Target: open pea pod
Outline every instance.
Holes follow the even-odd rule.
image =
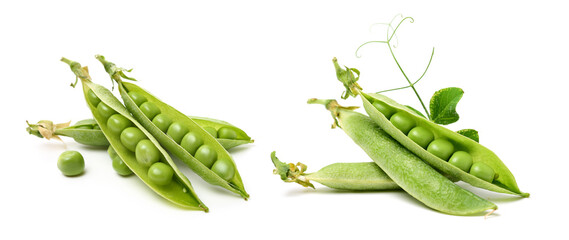
[[[168,154],[160,145],[156,139],[139,123],[134,119],[128,111],[112,93],[107,89],[99,85],[92,82],[86,67],[82,68],[79,63],[64,58],[61,60],[70,65],[71,69],[81,81],[85,98],[88,106],[92,113],[95,120],[112,147],[128,167],[152,190],[167,200],[181,207],[192,210],[208,211],[208,209],[196,195],[190,182],[185,175],[182,174]],[[163,182],[159,182],[149,176],[149,167],[143,165],[137,159],[136,153],[123,144],[121,140],[121,133],[114,132],[109,128],[106,119],[110,118],[105,113],[118,114],[129,121],[130,126],[139,130],[145,138],[152,142],[152,144],[159,152],[159,162],[165,164],[171,168],[173,172],[171,181]],[[101,106],[105,107],[105,111],[101,111]]]
[[[124,74],[122,69],[118,68],[112,63],[105,60],[103,56],[98,55],[97,59],[102,63],[113,81],[117,82],[120,94],[127,109],[137,121],[153,135],[162,146],[177,157],[198,175],[208,183],[222,187],[247,199],[249,195],[246,191],[236,165],[231,156],[216,139],[213,135],[218,132],[208,132],[189,117],[155,97],[147,91],[134,84],[122,81],[122,78],[127,78]]]
[[[210,128],[214,129],[217,134],[217,141],[226,149],[230,149],[237,146],[255,142],[250,136],[248,136],[246,132],[239,128],[225,121],[205,117],[189,116],[192,120],[203,128]],[[221,138],[225,136],[220,136],[220,132],[224,131],[226,129],[231,129],[235,133],[234,138]]]
[[[100,129],[97,123],[94,119],[85,119],[79,121],[70,127],[68,124],[55,124],[48,120],[44,120],[40,121],[36,124],[28,124],[27,131],[32,135],[42,138],[50,139],[55,136],[64,136],[72,138],[79,143],[90,146],[97,146],[106,147],[110,144]],[[243,130],[227,122],[221,120],[203,117],[190,116],[197,124],[203,127],[211,127],[217,131],[224,128],[231,129],[236,133],[236,139],[221,138],[217,138],[217,141],[227,150],[237,146],[254,142]]]
[[[420,116],[410,109],[383,95],[374,93],[366,93],[360,92],[360,96],[362,100],[365,110],[368,114],[383,130],[412,152],[439,171],[450,176],[468,183],[474,186],[496,192],[518,195],[524,197],[529,197],[529,193],[524,193],[520,191],[513,175],[497,155],[487,148],[471,139],[428,120]],[[481,162],[492,168],[495,172],[494,179],[486,181],[463,170],[433,154],[412,140],[404,133],[392,124],[392,123],[374,104],[381,106],[383,111],[392,112],[403,112],[408,116],[411,121],[413,126],[419,126],[429,131],[434,135],[434,139],[443,139],[449,141],[454,147],[455,151],[464,151],[471,155],[473,163]]]

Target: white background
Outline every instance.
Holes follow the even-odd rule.
[[[0,67],[3,139],[0,178],[0,239],[21,239],[35,237],[65,239],[99,239],[103,237],[209,239],[276,238],[361,239],[426,237],[471,239],[506,237],[567,237],[567,176],[568,165],[567,88],[568,46],[566,7],[559,2],[543,1],[533,4],[516,1],[476,1],[472,3],[407,1],[212,1],[206,3],[165,1],[154,3],[106,1],[21,1],[0,4]],[[474,128],[480,132],[481,143],[496,152],[514,174],[522,191],[531,193],[531,198],[524,199],[472,189],[500,207],[489,219],[479,216],[460,217],[443,214],[430,209],[401,191],[355,193],[333,191],[317,184],[315,190],[284,182],[273,174],[269,155],[274,149],[284,162],[305,162],[311,172],[334,162],[371,161],[340,129],[330,130],[332,119],[324,107],[305,104],[308,98],[339,98],[343,88],[336,79],[331,59],[337,56],[341,64],[361,69],[360,84],[369,92],[405,85],[405,81],[384,44],[366,45],[358,59],[354,53],[359,44],[372,40],[384,40],[385,32],[383,27],[369,28],[375,23],[388,22],[399,13],[414,17],[414,23],[405,22],[399,30],[396,54],[410,78],[415,79],[422,73],[434,46],[435,55],[429,71],[416,87],[425,102],[439,88],[454,86],[464,88],[465,94],[458,106],[460,122],[447,126],[451,129]],[[95,82],[111,88],[111,82],[94,54],[102,54],[120,66],[134,69],[131,75],[139,80],[139,85],[186,114],[224,119],[240,127],[255,139],[255,143],[231,151],[251,197],[248,202],[220,188],[210,186],[184,168],[196,191],[210,209],[209,213],[181,210],[157,196],[135,177],[124,178],[115,174],[105,151],[86,147],[64,138],[67,145],[30,136],[25,131],[25,121],[52,120],[56,122],[76,121],[90,117],[80,90],[68,86],[75,79],[68,67],[58,60],[63,56],[89,66]],[[86,173],[79,177],[65,178],[56,167],[57,156],[66,149],[80,151],[86,159]],[[412,91],[405,90],[387,95],[419,109],[420,105]],[[357,98],[341,102],[347,105],[359,105]]]

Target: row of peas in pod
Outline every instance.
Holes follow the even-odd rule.
[[[160,109],[153,103],[147,100],[145,96],[135,91],[131,91],[127,93],[147,118],[152,120],[152,123],[169,136],[178,144],[182,146],[185,150],[220,177],[227,181],[233,178],[235,171],[235,167],[230,159],[220,158],[215,150],[212,146],[205,144],[202,136],[194,131],[190,131],[187,126],[179,122],[175,122],[166,115],[161,113]],[[237,134],[232,128],[222,127],[218,130],[212,127],[203,127],[207,132],[214,137],[218,137],[224,139],[237,139]]]
[[[89,104],[96,107],[97,111],[102,118],[106,120],[107,126],[111,133],[118,137],[123,145],[130,151],[134,153],[137,161],[141,165],[148,168],[148,178],[156,184],[161,185],[166,185],[170,183],[174,174],[173,169],[168,165],[160,161],[162,155],[155,145],[147,138],[145,134],[128,119],[115,111],[103,102],[94,94],[90,89],[87,94]],[[131,173],[118,156],[111,146],[108,153],[113,161],[113,167],[120,175],[128,175]]]
[[[460,169],[488,182],[492,182],[495,177],[495,173],[493,169],[485,163],[479,162],[474,163],[471,154],[465,151],[459,150],[455,151],[455,146],[451,142],[444,138],[435,138],[434,134],[431,130],[421,126],[417,126],[412,117],[407,113],[402,111],[398,111],[390,107],[386,104],[380,101],[375,101],[371,104],[380,112],[398,129],[409,137],[414,142],[432,154],[446,161]]]

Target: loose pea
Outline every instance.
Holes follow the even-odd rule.
[[[107,122],[107,126],[111,132],[116,133],[114,134],[119,134],[125,129],[128,127],[132,126],[132,122],[125,117],[119,114],[114,114],[108,118]]]
[[[160,113],[160,110],[154,103],[150,102],[144,102],[146,103],[142,103],[139,107],[140,109],[144,114],[145,116],[152,120],[154,117]]]
[[[444,139],[437,139],[433,141],[432,141],[427,148],[427,151],[440,158],[444,160],[448,160],[451,155],[454,151],[454,146],[448,141]]]
[[[128,149],[133,152],[135,152],[137,144],[142,140],[147,138],[146,137],[143,132],[139,129],[135,127],[129,127],[122,131],[120,135],[120,140],[123,145]]]
[[[180,143],[182,139],[189,131],[188,127],[178,122],[175,122],[171,124],[167,131],[167,135],[169,135],[176,143]]]
[[[100,102],[97,106],[97,110],[100,115],[106,120],[107,119],[111,116],[117,112],[111,108],[106,104],[102,102]]]
[[[225,158],[221,158],[216,161],[215,162],[211,168],[212,171],[225,180],[228,181],[232,179],[235,173],[235,167],[232,161],[229,160]]]
[[[152,121],[152,123],[158,127],[162,132],[166,132],[173,121],[166,115],[164,114],[157,114]]]
[[[372,105],[379,111],[388,119],[392,118],[391,117],[395,112],[396,111],[386,105],[385,103],[378,101],[374,101]]]
[[[66,176],[75,176],[80,174],[83,173],[85,166],[84,159],[82,155],[78,152],[76,151],[65,151],[59,156],[58,160],[57,165],[60,171]]]
[[[217,154],[213,148],[208,145],[202,145],[202,146],[198,148],[195,154],[195,158],[198,160],[207,167],[211,168],[217,158]]]
[[[423,127],[419,126],[417,126],[409,131],[408,136],[409,138],[419,145],[424,148],[428,148],[427,147],[431,141],[433,141],[434,137],[433,133],[429,130]]]
[[[405,134],[407,134],[414,126],[415,128],[415,123],[412,118],[405,113],[403,112],[397,112],[391,116],[390,121],[394,126],[400,130]]]
[[[161,162],[157,162],[153,164],[149,168],[148,172],[148,176],[151,181],[159,185],[165,185],[169,184],[172,180],[173,174],[174,173],[172,168],[166,164]]]
[[[90,102],[92,106],[98,106],[98,105],[101,101],[95,94],[92,89],[89,89],[87,93],[87,97],[89,104]]]
[[[111,158],[112,162],[112,166],[116,173],[122,176],[127,176],[133,174],[132,170],[128,167],[112,147],[113,146],[109,146],[108,151],[109,155]]]
[[[228,127],[221,127],[217,132],[218,138],[225,139],[236,139],[237,137],[237,132],[234,130]]]
[[[139,92],[131,91],[132,92],[128,92],[128,94],[133,101],[134,101],[137,106],[139,106],[145,102],[147,102],[147,98]]]
[[[148,167],[155,163],[159,161],[161,153],[159,151],[152,141],[151,141],[147,139],[143,139],[136,145],[135,154],[137,162],[144,166]]]
[[[494,178],[495,174],[494,170],[491,167],[484,163],[480,162],[475,162],[470,169],[470,174],[471,174],[479,178],[488,182],[492,182]]]
[[[450,157],[449,162],[450,163],[455,166],[466,172],[468,172],[473,164],[473,160],[471,155],[467,152],[463,151],[457,151]]]
[[[215,128],[211,127],[207,126],[209,127],[206,127],[202,128],[215,138],[217,138],[217,130]]]
[[[199,147],[204,144],[203,138],[195,132],[190,132],[186,134],[182,140],[180,145],[189,153],[192,155],[194,155]]]

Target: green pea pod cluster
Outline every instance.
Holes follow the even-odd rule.
[[[29,124],[26,130],[32,135],[42,138],[51,138],[51,136],[64,136],[72,138],[77,142],[85,145],[99,147],[105,147],[109,146],[109,143],[94,119],[85,119],[77,122],[72,126],[56,124],[47,120],[42,120],[35,124]],[[217,129],[226,128],[233,129],[237,135],[236,139],[217,138],[217,140],[224,148],[228,150],[234,147],[254,142],[243,130],[227,122],[221,120],[203,117],[190,116],[196,123],[204,128],[212,128]],[[59,125],[59,127],[55,127],[54,125]]]
[[[376,124],[410,151],[438,170],[453,177],[468,183],[474,186],[496,192],[519,195],[523,197],[528,197],[529,193],[524,193],[520,191],[513,175],[497,155],[487,148],[475,141],[471,139],[432,122],[418,115],[413,111],[408,108],[381,94],[369,93],[361,93],[360,96],[366,112]],[[473,163],[481,162],[491,167],[496,173],[496,178],[489,182],[475,176],[436,156],[412,140],[403,132],[392,124],[393,123],[372,104],[379,103],[393,112],[404,112],[411,120],[414,126],[420,126],[429,131],[434,135],[434,139],[444,139],[450,142],[456,151],[465,151],[471,155]]]
[[[332,114],[337,124],[355,143],[359,145],[376,164],[400,187],[415,198],[431,208],[444,213],[455,215],[469,215],[481,213],[487,210],[497,210],[496,205],[458,186],[435,170],[406,148],[396,141],[386,132],[377,126],[375,122],[367,116],[339,106],[335,100],[323,100],[313,99],[309,102],[324,104]]]
[[[161,196],[171,202],[179,206],[192,210],[208,211],[208,209],[196,195],[190,182],[178,169],[169,155],[161,146],[155,138],[137,121],[132,117],[130,113],[109,90],[99,85],[92,82],[86,67],[83,67],[78,63],[64,58],[61,60],[70,65],[71,69],[82,82],[83,90],[87,104],[93,115],[95,120],[112,147],[116,153],[124,162],[148,187]],[[118,133],[111,130],[106,123],[110,116],[117,114],[129,121],[128,124],[139,131],[143,133],[143,138],[147,139],[152,143],[151,147],[158,150],[159,158],[159,163],[172,171],[171,181],[164,182],[153,179],[149,171],[149,167],[140,163],[140,156],[125,145],[121,138],[122,133]]]
[[[134,84],[121,81],[125,74],[112,63],[105,60],[103,56],[97,56],[111,77],[118,85],[119,92],[127,109],[138,122],[153,135],[162,146],[177,157],[198,175],[208,183],[222,187],[247,199],[249,195],[245,190],[241,177],[231,156],[216,139],[213,135],[221,128],[208,132],[189,117],[163,102],[145,90]],[[235,139],[250,140],[248,136],[236,128],[229,128],[225,130]],[[191,139],[193,143],[200,139],[201,143],[194,147],[185,146],[184,142],[186,138]],[[221,122],[216,126],[222,126]],[[158,122],[156,118],[160,118]]]

